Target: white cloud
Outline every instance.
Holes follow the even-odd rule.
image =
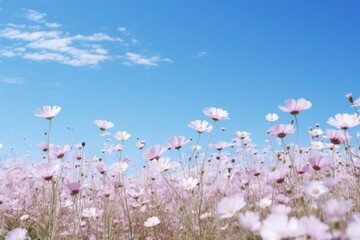
[[[197,57],[201,58],[206,56],[209,54],[205,51],[198,51],[196,54]]]
[[[59,37],[60,32],[56,31],[37,31],[31,32],[21,31],[17,29],[11,28],[4,28],[6,29],[0,31],[0,37],[1,37],[13,40],[17,40],[32,41],[41,39],[46,38],[55,38]]]
[[[158,62],[172,62],[172,60],[167,58],[162,58],[159,56],[158,55],[154,56],[150,56],[150,57],[135,53],[131,52],[127,52],[125,56],[127,59],[128,60],[123,63],[130,66],[131,66],[134,64],[138,65],[151,66],[159,66]]]
[[[18,78],[13,77],[15,78],[6,78],[1,80],[1,82],[9,84],[22,84],[26,82],[22,79]]]
[[[46,15],[45,13],[41,13],[37,11],[33,10],[27,10],[27,12],[26,17],[30,20],[36,22],[40,22]]]
[[[127,31],[126,27],[120,27],[119,26],[118,31],[123,33],[127,33]]]

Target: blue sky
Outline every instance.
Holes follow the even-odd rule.
[[[0,8],[0,141],[5,147],[14,146],[21,155],[27,145],[36,145],[44,140],[43,132],[47,129],[46,121],[34,117],[35,108],[45,105],[60,105],[63,109],[54,121],[53,142],[59,144],[87,141],[91,147],[98,141],[98,131],[92,122],[96,119],[105,119],[115,122],[114,131],[125,130],[133,134],[128,146],[133,149],[136,137],[147,140],[148,146],[165,143],[170,136],[182,134],[188,137],[195,137],[194,132],[185,125],[192,120],[206,119],[201,109],[211,106],[225,108],[230,114],[230,120],[218,123],[217,127],[227,127],[227,132],[215,132],[214,143],[220,139],[230,141],[234,131],[243,130],[251,132],[255,143],[263,146],[269,124],[264,117],[269,112],[279,113],[279,123],[288,123],[291,117],[277,108],[287,99],[304,97],[313,103],[313,107],[299,115],[303,140],[308,138],[304,130],[318,122],[323,129],[331,127],[325,123],[329,117],[339,113],[353,111],[343,95],[351,91],[356,99],[360,94],[360,3],[356,1],[137,1],[78,1],[43,0],[33,1],[1,0]],[[136,159],[140,157],[129,148],[128,153]]]

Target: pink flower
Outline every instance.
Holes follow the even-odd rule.
[[[156,146],[151,147],[144,152],[143,154],[143,158],[151,161],[155,159],[157,159],[157,161],[160,157],[162,153],[163,154],[166,149],[164,146],[160,145],[156,145]]]
[[[190,177],[186,179],[182,179],[182,186],[183,186],[185,190],[190,190],[196,187],[199,181],[198,180],[191,177]]]
[[[70,145],[65,145],[61,146],[57,145],[55,145],[50,148],[50,152],[49,152],[51,157],[60,159],[64,158],[64,157],[66,153],[67,152],[71,149]]]
[[[266,219],[263,222],[262,228],[261,228],[260,232],[262,239],[267,240],[279,240],[294,237],[300,236],[302,232],[301,231],[299,223],[297,219],[295,218],[291,218],[289,219],[287,215],[283,214],[280,214],[275,213],[268,215]]]
[[[199,133],[207,132],[211,132],[213,128],[211,125],[208,124],[210,123],[204,120],[205,121],[198,120],[196,120],[191,122],[187,125],[197,131]]]
[[[67,185],[68,190],[69,189],[71,197],[72,196],[73,196],[79,193],[80,192],[81,184],[77,182],[72,182],[68,184]]]
[[[325,156],[318,155],[311,157],[309,160],[309,162],[313,168],[313,169],[317,171],[328,167],[329,165],[328,159]]]
[[[183,136],[175,136],[171,137],[168,141],[167,146],[169,148],[181,149],[181,147],[189,142],[191,140],[185,140],[185,137]]]
[[[107,165],[106,167],[105,163],[101,162],[97,164],[96,167],[97,171],[101,174],[103,175],[106,174],[107,170]]]
[[[101,131],[104,131],[115,126],[114,125],[113,123],[106,120],[95,120],[94,123]]]
[[[360,223],[360,215],[358,214],[354,214],[352,218],[353,218],[353,221],[349,222],[346,230],[347,237],[351,240],[359,240],[360,238],[360,227],[359,229]]]
[[[238,215],[240,223],[243,228],[252,232],[257,232],[261,227],[260,217],[258,213],[253,212],[249,211],[244,212],[246,213],[241,213]]]
[[[351,137],[348,133],[341,130],[327,129],[326,132],[326,134],[332,144],[338,145],[339,144],[346,144],[347,141],[350,141]]]
[[[220,108],[211,107],[209,108],[205,108],[203,111],[203,112],[205,115],[210,117],[215,121],[221,120],[228,119],[228,112]]]
[[[275,121],[279,119],[278,115],[275,113],[268,113],[265,117],[267,121],[271,122]]]
[[[251,134],[251,133],[244,131],[236,131],[235,134],[235,136],[239,138],[239,139],[243,139],[248,138]]]
[[[210,144],[209,147],[214,148],[219,151],[221,151],[221,150],[230,146],[230,144],[226,142],[222,141],[219,142],[215,144]]]
[[[159,222],[161,222],[159,218],[155,216],[149,218],[144,222],[144,226],[147,227],[153,227],[159,224],[161,223]]]
[[[352,127],[356,126],[360,124],[360,119],[358,115],[356,114],[351,114],[345,113],[341,114],[339,113],[335,115],[335,118],[332,117],[328,119],[327,123],[335,127],[345,130]]]
[[[280,124],[272,127],[268,130],[269,134],[273,135],[274,136],[278,136],[276,137],[282,138],[286,137],[286,136],[294,133],[294,131],[295,131],[293,126],[289,124]]]
[[[61,107],[57,106],[53,106],[53,107],[46,105],[41,108],[36,109],[35,114],[35,116],[40,117],[46,118],[46,119],[50,120],[54,117],[61,111]]]
[[[8,232],[6,236],[5,235],[5,240],[24,240],[28,239],[27,236],[27,230],[23,228],[16,228],[12,230],[13,231]]]
[[[339,222],[345,220],[346,220],[346,216],[350,211],[352,207],[352,206],[351,202],[345,200],[331,199],[327,201],[326,201],[324,205],[323,206],[323,210],[325,214],[327,221],[331,222],[332,223]]]
[[[229,218],[233,217],[236,212],[243,208],[246,204],[246,203],[243,197],[238,195],[233,195],[235,196],[226,197],[221,200],[218,204],[217,209],[217,211],[221,219],[225,218]]]
[[[353,102],[353,106],[356,107],[360,106],[360,97]]]
[[[116,138],[118,140],[123,141],[128,139],[132,136],[130,134],[125,131],[119,131],[114,134],[114,138]]]
[[[144,147],[146,143],[146,141],[144,140],[140,140],[138,141],[137,141],[136,145],[139,150],[142,150]]]
[[[309,196],[317,199],[318,198],[322,195],[328,191],[328,189],[324,186],[323,182],[317,181],[312,181],[306,184],[305,183],[304,189],[305,193]]]
[[[301,98],[296,100],[294,99],[289,99],[285,101],[285,106],[279,106],[279,110],[280,109],[283,111],[288,112],[293,115],[296,115],[300,113],[300,111],[308,109],[312,106],[311,102],[304,99],[305,98]]]
[[[155,161],[151,161],[150,164],[151,169],[156,170],[154,171],[160,172],[167,171],[171,166],[171,159],[169,158],[159,158],[159,159]]]
[[[37,175],[42,178],[46,181],[49,181],[53,179],[53,177],[57,176],[59,173],[60,169],[60,165],[58,164],[43,164],[45,165],[40,165],[36,167],[35,166],[35,171],[36,175]]]
[[[300,227],[305,235],[306,235],[311,238],[309,239],[314,239],[323,240],[332,239],[332,238],[331,234],[327,231],[329,230],[329,226],[325,224],[315,217],[311,215],[312,216],[305,216],[300,219]]]

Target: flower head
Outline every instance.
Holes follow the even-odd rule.
[[[26,240],[27,238],[27,230],[23,228],[16,228],[12,230],[13,231],[8,232],[6,236],[5,235],[5,240]]]
[[[314,155],[316,156],[312,156],[309,160],[309,164],[310,163],[313,169],[317,171],[325,168],[329,166],[329,164],[328,159],[324,156],[318,155]]]
[[[46,105],[41,108],[36,109],[35,114],[35,116],[40,117],[46,118],[46,119],[50,120],[54,117],[61,111],[61,107],[57,106],[50,106]]]
[[[360,124],[360,117],[356,114],[351,114],[345,113],[341,114],[339,113],[334,116],[336,117],[332,117],[328,119],[327,123],[335,127],[345,130],[352,127],[356,126]]]
[[[319,239],[328,240],[332,239],[332,238],[331,234],[327,231],[329,230],[329,226],[325,224],[315,217],[311,215],[312,216],[305,216],[300,219],[300,226],[304,233],[302,233],[308,236],[312,239]]]
[[[278,115],[275,113],[268,113],[265,117],[267,121],[271,122],[275,121],[279,119]]]
[[[198,120],[196,120],[191,122],[187,125],[191,128],[192,128],[198,132],[198,133],[211,132],[213,128],[211,125],[208,124],[210,123],[204,120],[205,121]]]
[[[149,218],[144,222],[144,226],[147,227],[153,227],[159,224],[161,223],[159,222],[161,222],[159,218],[155,216]]]
[[[298,220],[295,218],[291,218],[289,219],[287,215],[283,214],[274,213],[269,215],[268,215],[266,219],[263,222],[263,223],[262,227],[260,231],[261,237],[265,240],[279,240],[294,237],[301,235],[301,231]]]
[[[297,115],[298,114],[303,110],[309,109],[312,105],[310,101],[305,100],[304,98],[301,98],[296,100],[294,99],[289,99],[285,101],[285,106],[279,106],[279,109],[284,110],[282,111],[288,112],[293,115]]]
[[[305,185],[304,189],[305,193],[309,196],[317,199],[318,198],[322,195],[328,191],[328,189],[324,186],[323,182],[317,181],[312,181]]]
[[[269,134],[273,135],[274,136],[278,136],[276,137],[282,138],[286,137],[286,136],[294,133],[294,131],[295,131],[293,126],[289,124],[280,124],[272,127],[268,130]]]
[[[118,140],[123,141],[129,139],[131,136],[132,135],[125,131],[119,131],[114,134],[114,138],[116,138]]]
[[[170,148],[181,149],[183,145],[187,144],[190,140],[190,139],[187,140],[186,141],[184,136],[173,136],[168,140],[167,147]]]
[[[347,144],[345,143],[351,140],[351,136],[346,132],[342,130],[327,129],[326,131],[326,135],[329,139],[331,143],[335,145],[342,144]]]
[[[203,111],[203,112],[205,115],[210,117],[215,121],[221,120],[228,119],[228,113],[227,111],[220,108],[211,107],[209,108],[205,108]]]
[[[186,179],[183,179],[182,182],[182,186],[183,186],[185,190],[190,190],[196,187],[199,181],[198,180],[191,177],[190,177]]]
[[[151,161],[155,159],[159,159],[161,155],[167,149],[164,146],[160,145],[156,145],[152,147],[151,147],[144,152],[143,154],[143,158]]]
[[[332,199],[328,199],[323,206],[323,210],[325,214],[327,221],[331,222],[332,223],[339,222],[343,220],[346,220],[346,216],[350,211],[352,207],[352,206],[351,202],[344,200]]]
[[[95,120],[94,123],[101,131],[104,131],[115,126],[114,125],[113,123],[106,120]]]
[[[249,211],[244,212],[246,213],[241,213],[238,215],[240,223],[243,228],[252,232],[257,232],[261,227],[260,217],[258,213],[253,212]]]
[[[70,195],[73,196],[79,193],[81,188],[81,184],[77,182],[72,182],[66,185],[70,192]]]
[[[229,218],[233,217],[236,212],[243,208],[246,204],[246,203],[243,197],[238,195],[233,195],[235,196],[226,197],[221,200],[218,204],[217,209],[218,214],[221,219],[225,218]]]

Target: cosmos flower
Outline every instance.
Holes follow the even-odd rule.
[[[323,134],[323,132],[320,128],[317,128],[309,130],[309,133],[311,137],[318,137]]]
[[[302,110],[306,110],[310,108],[311,108],[312,105],[310,101],[305,100],[304,98],[301,98],[296,100],[294,99],[289,99],[285,101],[285,106],[279,106],[279,110],[280,109],[283,111],[288,112],[293,115],[295,115],[299,114]]]
[[[54,117],[61,111],[61,107],[57,106],[50,106],[46,105],[41,108],[37,108],[35,112],[35,116],[45,118],[49,120],[50,120]]]
[[[265,117],[267,121],[271,122],[276,121],[279,119],[278,115],[275,113],[268,113]]]
[[[199,133],[210,132],[214,129],[213,128],[210,124],[209,126],[209,122],[205,121],[206,120],[202,121],[200,120],[196,120],[191,122],[188,124],[189,127],[194,129],[195,130]]]
[[[221,151],[221,150],[230,146],[230,144],[226,142],[222,141],[219,142],[215,144],[210,144],[209,147],[214,148],[219,151]]]
[[[218,203],[217,210],[218,214],[221,219],[233,217],[236,212],[243,208],[246,204],[246,203],[243,197],[239,195],[235,195],[233,196],[225,197]]]
[[[360,124],[360,117],[356,114],[351,114],[345,113],[341,114],[339,113],[334,116],[336,117],[332,117],[328,119],[327,123],[337,128],[344,129],[342,130],[346,130],[349,128],[356,126]]]
[[[327,221],[332,223],[339,222],[345,220],[346,220],[346,216],[350,211],[352,207],[352,206],[351,202],[345,200],[333,199],[328,199],[322,207],[323,210],[325,214]]]
[[[171,159],[169,158],[159,158],[159,159],[155,161],[151,161],[150,163],[150,167],[156,171],[159,172],[167,171],[171,166]]]
[[[143,154],[143,158],[151,161],[155,159],[159,159],[161,155],[162,154],[163,154],[166,149],[164,146],[160,145],[156,145],[152,147],[151,147],[144,152]]]
[[[220,108],[211,107],[209,108],[205,108],[203,111],[203,112],[206,116],[210,117],[215,121],[228,119],[228,113],[227,111]]]
[[[119,131],[114,134],[114,138],[118,139],[116,140],[124,141],[130,138],[131,136],[132,135],[125,131]]]
[[[261,225],[259,213],[254,212],[250,211],[246,211],[245,213],[241,213],[238,215],[240,223],[240,224],[243,228],[252,232],[257,232],[261,227]]]
[[[159,218],[155,216],[149,218],[144,222],[144,226],[147,227],[153,227],[159,224],[161,223],[159,222],[161,222]]]
[[[5,235],[5,240],[24,240],[28,239],[27,236],[27,230],[23,228],[16,228],[12,230],[13,231],[8,232],[6,236]]]
[[[55,145],[51,146],[49,153],[50,153],[50,157],[55,158],[61,159],[64,158],[64,157],[66,153],[67,152],[71,149],[70,145],[66,145],[68,144],[60,146],[59,145]]]
[[[302,233],[299,225],[299,221],[295,218],[290,218],[290,220],[286,214],[280,214],[275,213],[268,215],[264,221],[260,231],[260,234],[263,240],[279,240],[294,237],[300,236]]]
[[[54,163],[47,163],[49,164],[44,164],[36,166],[35,169],[35,174],[40,177],[44,179],[45,181],[49,181],[53,179],[53,177],[57,176],[59,174],[60,168],[60,164]]]
[[[311,165],[314,170],[318,171],[322,169],[327,168],[329,165],[328,159],[324,156],[320,155],[314,155],[316,156],[312,156],[309,160],[310,165]]]
[[[322,195],[328,191],[328,189],[324,186],[323,182],[317,181],[312,181],[308,183],[304,186],[304,189],[305,193],[309,196],[317,199],[318,198]]]
[[[329,230],[329,226],[322,222],[317,218],[311,215],[309,216],[305,216],[300,219],[300,227],[305,235],[310,237],[310,239],[319,240],[328,240],[332,239],[332,238],[331,234],[327,231]]]
[[[182,182],[182,186],[183,186],[185,190],[190,190],[196,187],[199,181],[198,180],[191,177],[190,177],[186,179],[183,179]]]
[[[79,193],[81,188],[81,184],[77,182],[73,182],[69,183],[66,185],[70,192],[70,195],[73,196]]]
[[[319,141],[312,141],[311,144],[311,148],[316,150],[320,150],[323,149],[324,145],[323,142]]]
[[[102,213],[102,211],[97,209],[98,208],[86,208],[82,211],[81,215],[86,218],[95,218],[101,215]]]
[[[346,142],[351,140],[351,136],[346,132],[342,130],[327,129],[326,131],[326,135],[329,139],[331,143],[336,145],[341,144],[346,144]]]
[[[277,137],[282,138],[286,137],[286,136],[294,133],[294,127],[290,124],[280,124],[272,127],[268,130],[269,134],[270,134]]]
[[[104,131],[113,127],[114,127],[114,124],[113,123],[106,120],[95,120],[94,123],[101,131]]]
[[[187,140],[186,141],[184,136],[173,136],[168,140],[167,145],[167,147],[170,148],[181,149],[183,145],[187,144],[190,140],[190,139]]]
[[[360,238],[360,227],[359,229],[360,223],[360,216],[359,214],[355,214],[351,217],[354,219],[350,222],[349,221],[346,231],[347,237],[351,240],[359,240]]]
[[[244,139],[249,137],[249,136],[252,134],[246,131],[236,131],[235,134],[236,137],[240,139]]]

